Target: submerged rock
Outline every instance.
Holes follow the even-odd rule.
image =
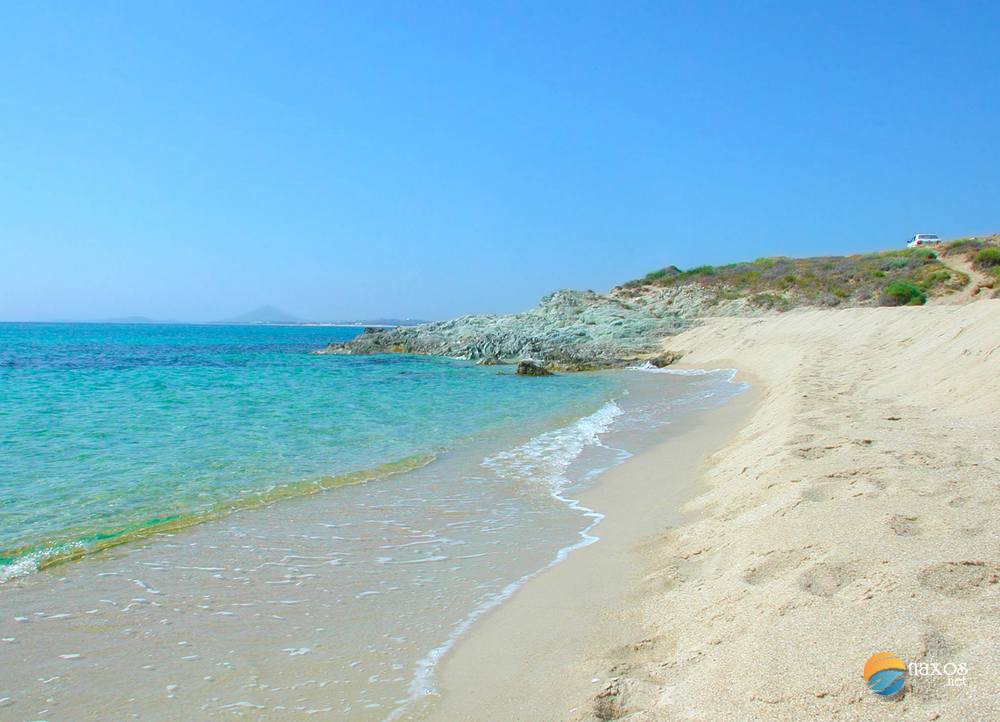
[[[525,376],[543,376],[552,375],[552,372],[547,369],[542,365],[532,360],[522,360],[518,365],[515,374]]]

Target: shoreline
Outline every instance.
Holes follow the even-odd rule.
[[[698,473],[705,456],[720,449],[750,416],[758,402],[757,382],[719,406],[696,414],[668,427],[667,438],[603,473],[595,485],[574,496],[578,503],[603,516],[591,531],[599,540],[575,551],[528,580],[508,600],[478,621],[441,661],[438,670],[439,697],[428,701],[415,717],[433,719],[568,719],[576,713],[581,698],[598,690],[594,680],[607,660],[601,648],[621,636],[621,620],[611,620],[603,611],[631,597],[643,571],[632,560],[650,536],[664,535],[687,520],[683,506],[701,490]],[[739,381],[748,380],[747,374],[738,374]],[[634,632],[639,628],[632,621],[628,626]]]
[[[56,566],[79,561],[121,545],[138,543],[160,535],[173,534],[199,525],[221,520],[240,512],[262,510],[280,502],[298,499],[329,491],[339,487],[383,481],[396,475],[408,473],[434,462],[437,457],[432,453],[419,453],[370,467],[275,486],[254,495],[247,495],[223,502],[203,511],[190,513],[179,513],[153,518],[124,527],[92,533],[88,536],[70,537],[13,549],[0,549],[0,586]]]
[[[995,663],[1000,646],[1000,569],[996,438],[1000,435],[1000,301],[986,300],[963,306],[800,311],[766,318],[708,318],[701,326],[666,340],[664,350],[686,352],[684,366],[732,366],[756,377],[759,396],[737,432],[713,454],[686,461],[689,469],[699,468],[697,495],[685,505],[683,520],[657,497],[645,508],[633,498],[617,500],[640,508],[639,515],[617,526],[615,507],[594,506],[609,515],[598,531],[603,539],[532,582],[470,634],[441,668],[443,697],[430,719],[580,720],[877,718],[980,719],[1000,717],[1000,676]],[[861,671],[868,656],[888,649],[909,663],[967,668],[961,686],[939,677],[908,678],[904,694],[886,701],[866,689]],[[593,495],[620,493],[642,478],[641,461],[656,458],[656,449],[616,469]],[[642,527],[660,511],[659,531]]]
[[[593,413],[553,427],[539,421],[540,432],[521,429],[516,441],[482,437],[390,483],[341,486],[336,493],[286,499],[265,509],[242,509],[219,519],[99,550],[64,568],[49,567],[0,588],[11,613],[0,620],[0,645],[15,663],[0,695],[21,710],[46,710],[46,717],[59,718],[68,699],[83,710],[101,706],[122,717],[134,710],[137,699],[146,699],[146,714],[180,714],[183,709],[222,714],[235,708],[339,712],[355,719],[384,719],[399,703],[423,663],[436,681],[436,657],[469,627],[492,607],[492,587],[501,602],[509,596],[501,581],[513,589],[590,540],[591,515],[568,489],[588,488],[600,469],[614,468],[623,457],[656,443],[658,424],[698,425],[737,389],[721,373],[703,381],[643,372],[627,372],[621,391]],[[609,426],[621,414],[636,424],[612,431]],[[128,684],[97,701],[96,690],[111,690],[118,680]]]
[[[664,342],[663,354],[684,353],[684,363],[642,377],[630,396],[640,410],[660,375],[726,367],[751,385],[722,404],[678,406],[681,415],[649,434],[634,456],[601,472],[595,484],[553,498],[602,518],[552,560],[515,582],[430,655],[436,692],[398,708],[395,718],[564,720],[872,717],[887,711],[948,719],[985,718],[995,714],[1000,696],[995,664],[1000,638],[993,622],[1000,614],[1000,571],[996,437],[1000,437],[1000,301],[981,301],[964,306],[799,311],[761,318],[715,317]],[[340,637],[373,651],[371,619],[395,620],[424,607],[399,603],[400,581],[431,592],[438,622],[455,618],[457,595],[483,588],[470,559],[494,554],[553,559],[533,544],[538,520],[492,547],[486,538],[451,539],[468,521],[434,485],[466,462],[465,454],[445,459],[425,489],[411,484],[343,488],[344,495],[319,495],[271,507],[273,513],[236,512],[229,521],[99,553],[68,576],[42,572],[61,592],[53,595],[36,577],[0,629],[21,659],[23,683],[76,677],[69,667],[112,681],[121,675],[104,662],[110,632],[141,633],[142,670],[161,668],[173,678],[155,709],[212,708],[288,709],[281,689],[300,689],[301,710],[333,712],[334,695],[358,688],[358,705],[341,698],[341,712],[381,720],[387,711],[366,690],[380,675],[328,643]],[[866,690],[859,671],[868,655],[886,648],[910,663],[964,664],[974,671],[966,696],[914,679],[906,696],[887,703]],[[345,587],[344,569],[368,539],[388,550]],[[389,684],[402,683],[405,668],[381,652],[376,662]],[[126,678],[137,688],[157,682],[131,667]],[[402,649],[422,644],[405,631],[389,638]],[[353,523],[340,524],[343,508],[363,510]],[[491,508],[498,499],[483,497],[467,509]],[[331,677],[333,659],[344,663],[344,676]],[[44,659],[33,652],[58,648],[58,659]],[[338,626],[332,638],[313,615]],[[549,431],[512,451],[539,444]],[[412,524],[398,521],[413,510]]]

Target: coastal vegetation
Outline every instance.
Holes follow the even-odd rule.
[[[993,289],[993,298],[1000,298],[1000,234],[987,237],[967,237],[955,240],[946,245],[942,254],[949,259],[956,259],[967,268],[976,279],[978,287],[982,289]]]
[[[929,295],[947,293],[961,288],[969,281],[962,273],[944,265],[933,251],[923,247],[849,256],[803,258],[771,257],[720,266],[700,266],[686,271],[673,266],[657,270],[640,279],[624,284],[620,289],[627,295],[650,287],[673,288],[696,285],[719,302],[745,299],[752,307],[779,311],[801,306],[837,307],[844,306],[923,304]]]
[[[779,313],[802,307],[825,308],[877,306],[918,306],[972,287],[972,275],[1000,279],[1000,237],[987,238],[966,238],[941,246],[938,251],[923,247],[863,254],[805,258],[769,257],[717,266],[703,265],[684,270],[674,265],[665,266],[603,294],[590,291],[561,290],[544,297],[536,307],[522,313],[503,316],[479,315],[405,328],[369,329],[351,342],[330,345],[317,353],[348,354],[405,353],[441,355],[487,363],[517,363],[527,359],[548,370],[587,370],[656,361],[664,338],[689,328],[708,316],[753,316]]]
[[[983,269],[991,269],[1000,266],[1000,248],[992,247],[988,247],[978,251],[976,255],[976,265]]]
[[[927,299],[926,295],[920,287],[913,283],[906,281],[895,281],[887,287],[881,301],[881,305],[922,305],[926,303]]]

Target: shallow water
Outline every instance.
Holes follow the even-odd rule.
[[[242,350],[238,389],[254,386],[245,373],[265,378],[269,403],[254,408],[275,426],[244,414],[244,425],[254,430],[229,447],[213,430],[214,441],[188,441],[186,449],[213,450],[215,469],[243,469],[240,484],[220,483],[230,513],[186,529],[169,530],[87,555],[85,559],[14,577],[0,587],[0,698],[15,717],[56,719],[195,716],[308,717],[375,719],[417,717],[434,696],[436,663],[480,616],[514,592],[526,580],[599,535],[600,511],[579,506],[573,496],[600,479],[598,473],[663,438],[672,423],[717,405],[741,390],[728,372],[687,375],[626,371],[529,379],[497,374],[499,369],[440,359],[316,357],[301,352],[330,338],[331,329],[241,329],[234,333],[269,337],[262,351]],[[395,458],[433,452],[435,461],[396,474],[249,509],[231,503],[245,494],[325,474],[378,466],[387,447]],[[335,433],[303,441],[315,429],[351,424],[346,409],[365,411],[353,427],[375,435],[379,443],[350,445]],[[156,501],[206,499],[180,481],[154,490]],[[192,470],[203,485],[205,457],[183,458],[170,448],[165,457]],[[280,477],[280,469],[298,470],[285,481],[251,482],[248,472],[262,469]],[[308,392],[320,413],[286,396]],[[240,465],[232,452],[254,451],[255,463]],[[215,429],[231,429],[227,410]],[[301,433],[297,414],[310,418]],[[134,491],[136,509],[147,498]],[[95,409],[97,418],[117,418]]]
[[[96,324],[0,324],[0,580],[30,571],[47,560],[223,514],[231,510],[418,466],[442,452],[483,435],[495,437],[581,415],[612,396],[614,383],[595,377],[546,378],[529,386],[493,368],[449,360],[400,356],[315,356],[306,351],[356,335],[357,329],[318,327],[104,325]]]

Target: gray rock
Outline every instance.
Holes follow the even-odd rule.
[[[689,327],[692,322],[683,315],[659,304],[651,305],[611,294],[562,290],[546,296],[535,308],[520,314],[471,316],[408,327],[386,328],[368,328],[352,342],[329,345],[317,353],[348,354],[400,353],[439,355],[488,363],[515,363],[524,358],[537,359],[554,370],[584,370],[624,366],[660,351],[661,339]]]
[[[664,368],[677,362],[683,356],[682,352],[665,351],[664,353],[647,359],[647,363],[656,368]]]
[[[589,291],[560,290],[544,297],[536,307],[521,313],[509,315],[471,315],[450,320],[397,328],[368,328],[354,341],[330,345],[316,353],[347,354],[403,353],[435,355],[472,360],[481,363],[517,363],[522,359],[536,359],[550,370],[573,371],[620,367],[648,361],[664,365],[674,362],[680,356],[662,351],[663,339],[691,327],[699,317],[711,315],[758,315],[762,312],[743,298],[721,300],[718,293],[695,284],[675,286],[622,286],[605,295]]]
[[[552,372],[547,369],[542,365],[532,360],[522,360],[518,365],[515,374],[525,376],[545,376],[552,375]]]

